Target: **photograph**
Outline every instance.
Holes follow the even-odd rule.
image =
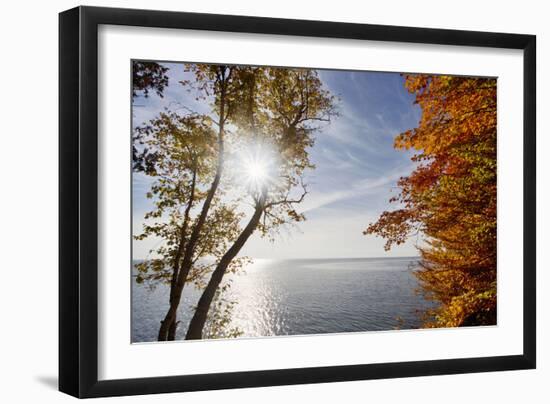
[[[131,343],[377,332],[401,332],[422,329],[497,326],[497,78],[449,75],[444,72],[394,72],[222,64],[199,61],[130,60],[131,152],[131,268],[127,268],[131,291]]]

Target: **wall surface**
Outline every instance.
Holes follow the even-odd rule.
[[[73,1],[62,0],[55,3],[32,1],[4,2],[2,6],[0,82],[0,115],[3,121],[0,157],[1,266],[0,301],[2,325],[0,349],[1,401],[8,403],[28,402],[57,403],[70,402],[71,398],[57,392],[57,41],[57,12],[79,5]],[[225,402],[253,403],[309,402],[330,403],[337,401],[431,403],[498,402],[548,402],[550,394],[547,384],[550,379],[550,353],[547,342],[550,338],[549,312],[550,304],[550,274],[544,269],[550,265],[550,239],[544,228],[550,225],[549,211],[543,208],[549,205],[550,195],[547,178],[550,173],[550,161],[543,153],[550,148],[550,139],[544,135],[550,131],[550,121],[544,112],[550,110],[550,102],[546,94],[550,89],[549,77],[543,73],[550,71],[550,28],[544,1],[508,2],[466,0],[444,4],[440,1],[409,1],[363,2],[343,0],[336,2],[304,2],[281,0],[273,2],[247,0],[190,2],[112,0],[108,1],[91,1],[87,5],[142,8],[280,17],[443,28],[528,33],[538,35],[538,126],[538,334],[538,370],[327,384],[135,397],[110,399],[110,402],[165,403],[175,402],[198,403]]]

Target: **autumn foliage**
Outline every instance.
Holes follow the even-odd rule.
[[[390,201],[397,204],[396,210],[383,212],[377,222],[370,225],[364,233],[380,235],[387,240],[386,248],[403,243],[414,234],[420,237],[421,268],[416,274],[426,297],[440,304],[426,315],[426,325],[430,327],[447,327],[496,324],[497,297],[496,278],[497,248],[497,234],[496,215],[497,203],[496,143],[496,79],[423,75],[407,75],[405,83],[407,90],[416,95],[416,103],[420,105],[422,113],[418,127],[400,134],[395,139],[395,148],[417,151],[412,160],[417,162],[416,168],[410,175],[399,180],[400,193]]]

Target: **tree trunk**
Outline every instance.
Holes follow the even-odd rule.
[[[178,277],[181,258],[184,251],[188,225],[190,217],[190,211],[194,203],[196,182],[196,169],[193,173],[191,185],[191,192],[184,216],[184,220],[180,232],[180,237],[179,244],[173,264],[173,271],[170,286],[170,297],[169,302],[172,302],[175,288]],[[175,315],[171,323],[160,327],[158,338],[159,341],[170,340],[174,340],[177,327],[177,315]]]
[[[175,339],[177,328],[178,323],[177,319],[177,315],[176,315],[173,322],[170,325],[168,331],[168,335],[167,340],[172,341],[176,340]]]
[[[209,281],[198,303],[197,308],[191,321],[185,339],[187,340],[198,339],[202,338],[203,329],[206,322],[209,309],[215,296],[216,291],[220,284],[229,265],[242,248],[259,223],[263,211],[265,200],[265,192],[264,192],[259,203],[257,203],[255,211],[253,215],[245,228],[240,234],[234,243],[220,260]]]
[[[158,341],[168,341],[168,331],[173,322],[175,322],[178,305],[170,302],[170,306],[168,311],[161,323],[158,336]]]
[[[173,323],[175,327],[177,309],[181,299],[182,292],[193,262],[193,257],[198,240],[203,226],[206,220],[210,206],[217,190],[222,175],[224,160],[224,139],[224,126],[226,118],[225,108],[227,83],[225,80],[221,85],[220,94],[218,144],[218,158],[215,176],[202,207],[200,215],[188,241],[185,250],[182,262],[175,285],[171,288],[170,299],[170,307],[159,329],[158,341],[174,340],[169,338],[169,329]]]

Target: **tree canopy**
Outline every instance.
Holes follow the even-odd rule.
[[[132,93],[134,97],[141,92],[144,97],[148,97],[150,89],[152,90],[161,97],[163,97],[164,88],[168,86],[169,82],[168,75],[167,77],[168,68],[156,62],[134,61],[133,64],[133,91]]]

